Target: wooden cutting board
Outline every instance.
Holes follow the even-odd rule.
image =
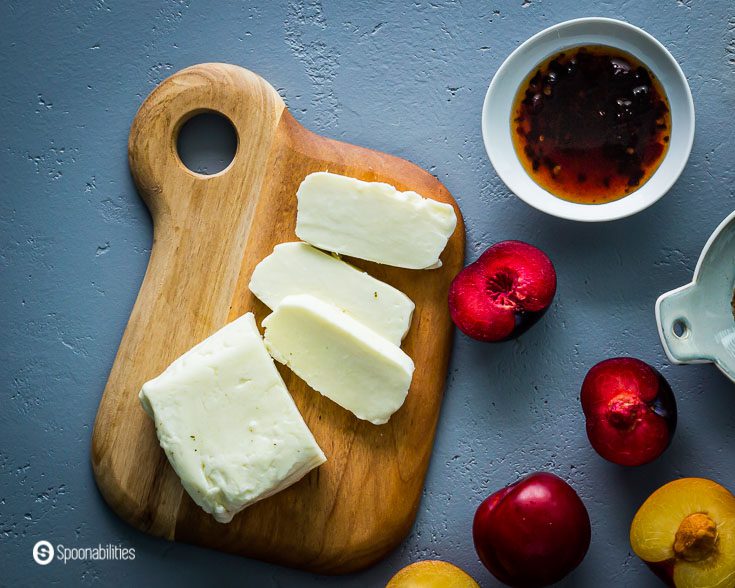
[[[202,64],[182,70],[161,83],[143,103],[132,125],[129,142],[129,162],[135,182],[153,217],[154,239],[148,268],[116,357],[97,413],[92,442],[92,462],[97,483],[107,503],[125,520],[146,533],[321,573],[347,573],[370,565],[391,551],[408,534],[417,512],[441,404],[453,334],[446,301],[449,284],[464,262],[464,228],[458,207],[445,187],[430,174],[402,159],[318,136],[298,125],[271,84],[246,69],[226,64]],[[296,189],[308,173],[325,170],[371,181],[383,181],[453,205],[460,221],[442,256],[443,267],[436,270],[404,270],[356,260],[351,262],[405,292],[417,305],[412,325],[403,347],[417,367],[405,404],[386,425],[376,426],[359,419],[311,389],[286,368],[277,364],[291,394],[329,461],[291,487],[242,511],[229,525],[218,524],[190,500],[158,444],[153,423],[140,407],[137,394],[143,383],[161,372],[172,360],[240,314],[253,310],[259,324],[270,311],[247,290],[252,269],[280,242],[295,241]],[[187,119],[204,111],[216,111],[231,120],[239,139],[232,165],[209,177],[191,172],[179,160],[176,148],[177,133]]]

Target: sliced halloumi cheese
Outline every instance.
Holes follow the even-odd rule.
[[[298,201],[296,231],[299,238],[317,247],[342,254],[398,267],[413,269],[426,269],[441,266],[439,258],[456,226],[457,218],[452,205],[426,198],[413,191],[400,192],[387,183],[369,182],[327,172],[317,172],[308,175],[301,184],[297,192]]]
[[[139,395],[143,408],[154,419],[159,442],[187,492],[196,503],[219,522],[229,522],[238,511],[293,484],[326,459],[300,414],[264,345],[252,313],[247,313],[224,327],[174,361],[162,374],[144,384]]]
[[[359,418],[377,424],[385,424],[394,412],[402,406],[407,395],[414,369],[413,360],[397,346],[334,306],[309,295],[286,296],[263,322],[266,347],[275,360],[286,365],[315,390],[352,412]]]
[[[291,242],[277,245],[272,253],[257,265],[252,275],[249,286],[250,290],[272,310],[288,295],[309,294],[332,304],[395,344],[400,345],[409,328],[415,306],[409,297],[395,288],[377,279],[330,254],[325,253],[303,242]]]

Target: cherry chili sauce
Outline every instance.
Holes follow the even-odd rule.
[[[632,55],[612,47],[592,45],[568,49],[549,58],[535,68],[521,85],[517,93],[511,117],[511,127],[515,149],[524,168],[534,181],[555,196],[578,203],[597,204],[613,201],[629,195],[645,183],[653,174],[665,156],[671,132],[671,119],[667,97],[660,83],[648,68]]]

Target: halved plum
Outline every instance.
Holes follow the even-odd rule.
[[[651,366],[640,360],[628,357],[621,357],[602,361],[590,369],[582,385],[581,401],[586,420],[587,435],[594,449],[604,458],[614,463],[626,466],[635,466],[647,463],[658,457],[669,445],[676,429],[677,419],[676,401],[670,386],[663,376]]]
[[[669,483],[655,491],[644,503],[635,516],[630,529],[630,540],[633,551],[667,584],[679,588],[735,588],[735,496],[728,490],[714,481],[700,478],[682,478]]]
[[[498,342],[516,337],[524,332],[539,320],[550,306],[556,292],[557,280],[554,266],[546,254],[538,248],[520,241],[502,241],[488,248],[478,260],[464,268],[453,280],[449,293],[449,307],[452,320],[462,332],[475,339],[487,342]]]

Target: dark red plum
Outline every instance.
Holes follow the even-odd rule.
[[[530,475],[488,497],[477,509],[473,525],[474,544],[481,561],[498,580],[514,588],[539,588],[558,582],[578,566],[586,555],[591,539],[590,519],[582,501],[571,486],[554,474],[542,472]]]
[[[520,241],[502,241],[488,248],[478,260],[464,268],[453,280],[449,293],[449,307],[452,320],[462,332],[475,339],[487,342],[498,342],[514,338],[523,333],[540,319],[549,307],[555,294],[557,282],[554,266],[546,254],[536,247]]]
[[[657,458],[669,445],[676,429],[677,419],[676,401],[670,385],[658,371],[644,362],[634,358],[623,357],[604,360],[590,369],[582,385],[581,401],[586,420],[587,435],[594,449],[604,458],[619,465],[634,466],[646,464]]]

